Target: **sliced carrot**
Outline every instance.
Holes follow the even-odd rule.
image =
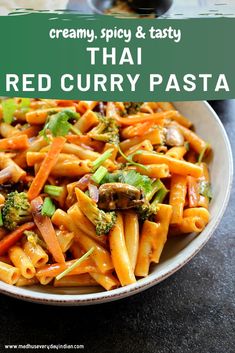
[[[37,197],[42,189],[52,169],[55,165],[59,157],[61,151],[66,141],[67,140],[63,137],[57,137],[53,139],[53,140],[49,151],[42,163],[37,174],[36,175],[28,191],[28,198],[31,200]]]
[[[11,233],[7,235],[2,239],[0,241],[0,256],[7,252],[9,248],[17,242],[22,236],[24,232],[24,231],[32,229],[35,225],[33,222],[29,222],[20,226]]]
[[[116,116],[115,118],[119,124],[120,123],[122,125],[131,125],[139,123],[141,123],[149,121],[153,121],[156,123],[162,120],[163,119],[170,119],[179,114],[177,111],[171,110],[172,111],[161,112],[150,114],[143,114],[138,116],[130,117],[125,118]]]
[[[65,261],[64,256],[61,249],[53,226],[50,218],[41,214],[41,208],[43,204],[43,201],[41,197],[36,197],[31,203],[32,213],[34,221],[42,236],[47,245],[49,250],[53,257],[56,262],[60,263],[64,263]]]
[[[28,136],[25,134],[23,134],[18,136],[18,135],[6,138],[0,140],[0,150],[8,150],[6,151],[13,150],[24,150],[28,148],[29,147]]]

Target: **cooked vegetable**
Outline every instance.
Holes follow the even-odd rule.
[[[110,117],[106,117],[99,114],[97,114],[97,115],[99,119],[99,124],[91,130],[88,134],[88,136],[95,140],[117,144],[119,143],[119,132],[117,124],[115,119]]]
[[[48,197],[47,196],[44,200],[41,212],[42,215],[45,216],[52,217],[55,212],[56,208],[55,205],[52,200]]]
[[[2,213],[0,209],[0,227],[4,226],[3,225]]]
[[[136,207],[144,202],[141,199],[141,194],[140,190],[135,187],[128,184],[122,183],[108,183],[100,186],[99,191],[99,200],[98,204],[99,208],[104,210],[108,210],[127,209]]]
[[[40,135],[45,136],[43,137],[47,138],[47,130],[49,130],[53,137],[62,136],[66,136],[71,129],[71,127],[74,133],[75,131],[75,135],[81,133],[69,123],[70,118],[71,119],[77,119],[78,117],[77,113],[73,112],[72,110],[66,109],[65,109],[53,115],[49,116],[49,118],[43,129],[40,133]]]
[[[42,208],[43,202],[41,197],[36,197],[31,203],[32,213],[34,221],[40,232],[44,240],[47,245],[48,249],[54,258],[56,262],[60,263],[64,263],[65,261],[64,256],[60,247],[54,228],[50,219],[50,218],[41,214],[41,210]]]
[[[4,122],[11,124],[11,123],[13,120],[14,114],[17,108],[17,103],[16,105],[15,99],[7,99],[2,101],[3,117]]]
[[[166,129],[166,144],[169,146],[183,146],[184,144],[184,138],[182,134],[177,127],[178,126],[171,125],[173,126],[168,126]]]
[[[158,183],[158,190],[153,198],[153,201],[149,202],[150,199],[147,199],[145,203],[138,208],[138,211],[140,219],[143,221],[150,218],[153,215],[157,214],[158,208],[158,204],[163,202],[168,192],[168,191],[164,185],[160,180]],[[160,189],[159,187],[160,185]]]
[[[28,194],[28,198],[31,200],[37,197],[38,196],[46,181],[52,169],[55,165],[59,157],[59,155],[64,145],[66,140],[62,137],[58,137],[54,138],[49,151],[42,163],[39,170],[34,179],[29,189]]]
[[[14,230],[17,226],[26,222],[32,219],[32,217],[30,211],[30,206],[27,195],[24,191],[20,193],[17,191],[16,191],[9,193],[5,201],[4,205],[2,209],[2,215],[3,223],[4,227],[10,230]]]
[[[63,187],[52,185],[45,185],[44,190],[44,192],[50,196],[55,197],[59,197],[60,195],[63,191]]]
[[[92,176],[91,178],[95,183],[99,184],[101,181],[105,176],[108,172],[107,168],[106,168],[102,166],[100,166],[95,172]]]
[[[109,149],[107,150],[100,156],[94,161],[91,163],[92,167],[92,170],[93,172],[97,169],[108,159],[112,156],[113,149]]]
[[[123,183],[131,185],[137,188],[143,192],[145,194],[146,194],[152,190],[152,182],[150,178],[137,172],[134,170],[124,170],[112,173],[107,173],[103,179],[101,180],[101,184],[110,183]]]
[[[116,218],[115,212],[105,212],[97,207],[97,204],[89,197],[83,192],[80,189],[76,188],[75,190],[79,205],[79,206],[81,210],[88,219],[94,224],[96,228],[96,232],[98,235],[105,234],[109,233],[110,230],[113,226],[115,224]]]
[[[124,105],[126,112],[127,116],[128,115],[136,114],[140,109],[143,103],[144,102],[125,102]]]
[[[7,235],[2,239],[0,241],[0,256],[7,252],[10,247],[12,246],[23,236],[24,232],[24,231],[32,229],[35,226],[33,222],[29,222],[20,226],[11,233]]]
[[[91,255],[94,250],[94,247],[93,247],[85,253],[82,257],[78,259],[69,267],[61,273],[60,274],[56,276],[56,280],[60,280],[62,278],[67,275],[79,265],[86,259]]]

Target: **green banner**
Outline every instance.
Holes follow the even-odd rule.
[[[9,96],[118,101],[147,101],[158,100],[164,101],[218,99],[235,98],[235,48],[233,44],[233,36],[235,32],[235,18],[169,20],[171,19],[122,19],[106,16],[48,13],[31,13],[0,17],[0,39],[1,43],[0,64],[0,96]]]

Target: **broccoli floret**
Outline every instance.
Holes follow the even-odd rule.
[[[97,115],[99,119],[99,124],[95,127],[88,133],[89,137],[90,137],[95,140],[117,144],[119,143],[119,131],[116,120],[114,119],[115,118],[102,116],[101,114],[97,114]]]
[[[2,209],[2,213],[3,223],[4,227],[10,230],[14,230],[17,226],[27,221],[31,220],[32,217],[30,211],[30,204],[28,200],[27,195],[25,192],[19,192],[15,191],[8,194],[5,203]]]
[[[105,212],[97,208],[98,210],[98,212],[94,220],[94,223],[96,227],[96,232],[98,235],[105,234],[109,233],[116,221],[116,216],[115,212]]]
[[[126,110],[126,114],[128,115],[132,115],[137,113],[140,109],[141,105],[142,107],[143,102],[125,102],[124,105]]]
[[[150,217],[158,212],[158,204],[156,203],[151,204],[148,202],[146,202],[142,205],[138,206],[137,210],[139,215],[140,220],[143,221],[144,221],[150,218]]]
[[[152,191],[147,194],[146,197],[146,202],[142,205],[139,206],[137,210],[139,214],[140,220],[145,221],[147,219],[151,218],[152,215],[157,214],[158,210],[158,204],[163,202],[168,192],[168,191],[164,185],[159,179],[152,184]],[[153,200],[150,199],[154,196]]]
[[[111,211],[112,212],[105,212],[99,209],[94,201],[82,191],[81,190],[77,188],[76,190],[76,194],[78,201],[79,206],[84,215],[95,225],[97,235],[108,234],[111,229],[115,223],[116,221],[116,216],[115,212]]]

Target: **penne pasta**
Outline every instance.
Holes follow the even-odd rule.
[[[132,267],[129,257],[125,242],[124,232],[123,225],[123,220],[120,212],[117,216],[117,221],[110,233],[109,239],[110,243],[111,255],[116,273],[120,282],[122,286],[136,282],[135,276]]]
[[[168,230],[172,213],[172,206],[161,204],[163,205],[159,205],[159,210],[156,216],[155,222],[150,221],[146,220],[143,225],[142,231],[141,232],[139,249],[135,273],[136,276],[144,277],[148,275],[151,262],[158,263],[164,246],[166,242],[167,238]]]
[[[47,263],[49,258],[47,254],[42,247],[38,244],[33,244],[32,242],[28,241],[26,241],[23,246],[23,250],[24,252],[28,257],[31,261],[33,265],[35,268],[39,268],[43,266]]]
[[[201,167],[197,165],[184,161],[178,160],[174,158],[168,156],[155,153],[147,152],[143,151],[143,153],[141,154],[137,154],[134,156],[134,160],[139,163],[141,163],[145,165],[152,164],[167,164],[171,173],[177,174],[185,176],[189,175],[193,176],[197,178],[201,176],[203,172]]]
[[[212,197],[209,172],[207,161],[212,148],[194,131],[192,122],[178,111],[171,102],[114,102],[53,99],[16,98],[0,99],[0,204],[1,208],[0,223],[0,280],[19,287],[30,286],[78,287],[79,292],[84,292],[79,287],[87,287],[86,292],[100,290],[113,290],[119,287],[134,284],[138,278],[147,276],[151,270],[151,264],[159,264],[168,237],[201,232],[210,220],[209,203]]]
[[[173,174],[171,180],[171,185],[170,192],[169,203],[172,207],[172,213],[171,224],[177,224],[181,223],[183,216],[183,212],[185,203],[185,199],[187,190],[187,180],[184,176]]]
[[[20,273],[19,269],[1,261],[0,262],[0,280],[8,284],[14,285],[15,284],[16,284],[20,277]]]
[[[129,211],[125,213],[124,218],[124,227],[125,241],[128,254],[131,266],[133,271],[135,270],[135,269],[137,258],[139,247],[139,224],[138,217],[136,213],[132,211]]]
[[[65,276],[59,280],[55,279],[53,284],[55,288],[56,287],[75,287],[92,286],[96,286],[98,285],[97,281],[92,278],[90,274],[85,274],[87,273],[83,274],[70,276]]]
[[[9,256],[11,261],[14,265],[14,266],[18,268],[21,274],[24,278],[29,279],[33,278],[36,272],[35,268],[32,262],[22,249],[22,248],[18,246],[14,246],[10,248],[9,252]]]

